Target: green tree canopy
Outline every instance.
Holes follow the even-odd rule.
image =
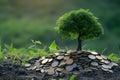
[[[74,10],[67,13],[60,17],[57,22],[57,28],[59,33],[60,33],[65,37],[72,37],[70,38],[75,39],[79,38],[80,41],[89,40],[87,39],[92,39],[100,37],[103,33],[103,29],[102,25],[98,22],[98,18],[93,15],[89,10],[81,9],[79,10]]]

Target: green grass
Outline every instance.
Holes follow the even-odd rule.
[[[59,48],[58,47],[55,41],[54,41],[49,45],[51,46],[45,46],[41,48],[39,47],[43,44],[41,43],[43,42],[39,41],[32,40],[32,42],[33,44],[27,48],[14,48],[12,44],[10,45],[5,45],[5,48],[2,48],[2,46],[0,46],[0,61],[11,61],[13,63],[18,63],[24,65],[26,64],[28,60],[34,57],[43,56],[48,56],[52,53],[61,51],[57,49]],[[106,56],[108,57],[108,58],[118,63],[120,63],[120,56],[113,53]],[[77,75],[72,75],[70,78],[70,80],[74,80]],[[63,79],[59,79],[61,80],[65,80],[65,78],[61,78]],[[49,48],[49,51],[48,51],[45,49]]]

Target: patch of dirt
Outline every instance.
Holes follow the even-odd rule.
[[[3,62],[3,64],[1,61],[0,66],[0,80],[49,80],[53,78],[53,76],[48,76],[42,73],[36,72],[38,71],[30,70],[26,70],[25,67],[20,66],[22,65],[17,64],[7,63]],[[87,72],[81,73],[74,79],[77,80],[120,80],[120,65],[118,66],[113,68],[114,73],[111,73],[98,70],[98,71]],[[70,74],[67,74],[63,77],[65,77],[65,80],[69,80]],[[57,78],[55,78],[55,80],[60,80]]]

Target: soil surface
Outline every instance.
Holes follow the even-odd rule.
[[[5,63],[6,62],[2,63],[1,61],[0,66],[0,80],[50,80],[54,78],[52,76],[49,76],[42,73],[41,73],[38,72],[33,70],[29,71],[31,70],[28,71],[25,67],[18,65],[20,64]],[[113,68],[114,73],[111,73],[98,70],[100,71],[97,71],[87,72],[81,73],[74,79],[77,80],[120,80],[120,65],[118,66]],[[71,74],[66,74],[66,76],[64,76],[65,80],[69,80],[69,76],[70,78]],[[59,78],[55,78],[53,79],[55,80],[59,80]]]

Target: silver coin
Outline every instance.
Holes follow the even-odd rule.
[[[109,63],[112,64],[114,66],[118,66],[118,64],[113,62]]]
[[[104,59],[104,63],[109,64],[110,62],[111,61],[105,60]]]
[[[109,72],[113,73],[113,70],[109,70]]]
[[[57,56],[61,54],[59,53],[53,53]]]
[[[40,63],[39,62],[35,62],[35,64],[34,65],[38,67],[40,66]]]
[[[83,69],[87,72],[90,71],[92,71],[92,69],[88,68]]]
[[[97,55],[99,53],[95,52],[91,52],[91,54]]]
[[[100,56],[104,59],[107,59],[107,57],[103,55]]]
[[[108,65],[112,67],[114,66],[118,66],[119,65],[113,62],[109,63]]]
[[[72,66],[66,66],[66,71],[72,71],[74,67]]]
[[[75,68],[76,66],[77,68],[77,64],[75,63],[71,65]]]
[[[44,64],[48,62],[48,59],[45,59],[40,63]]]
[[[24,67],[30,67],[32,65],[28,63],[24,65],[26,66]]]
[[[46,71],[43,69],[40,70],[42,74],[43,73]]]
[[[46,57],[41,57],[40,60],[44,60],[45,58]]]
[[[35,66],[31,69],[34,70],[38,67],[36,66]]]
[[[63,56],[58,56],[57,59],[59,60],[61,60],[65,57]]]
[[[100,65],[96,62],[91,62],[91,65],[93,66],[97,66]]]
[[[87,56],[91,59],[96,59],[96,57],[95,56],[90,54],[90,55]]]
[[[53,67],[54,67],[58,66],[59,62],[58,61],[54,61],[51,65]]]
[[[61,68],[57,68],[56,70],[61,72],[62,71],[65,69]]]
[[[52,62],[53,61],[52,57],[51,59],[48,59],[48,62]]]
[[[103,71],[109,71],[109,69],[107,68],[102,68]]]
[[[111,69],[113,67],[109,65],[102,65],[103,68],[107,69]]]
[[[55,74],[55,72],[54,68],[50,68],[49,70],[48,68],[48,74],[51,75]]]
[[[96,67],[90,67],[90,69],[94,70],[98,70],[98,68]]]
[[[31,67],[25,68],[28,70],[32,70],[34,66],[29,66]]]
[[[102,68],[103,71],[109,72],[113,73],[113,71],[108,69]]]

